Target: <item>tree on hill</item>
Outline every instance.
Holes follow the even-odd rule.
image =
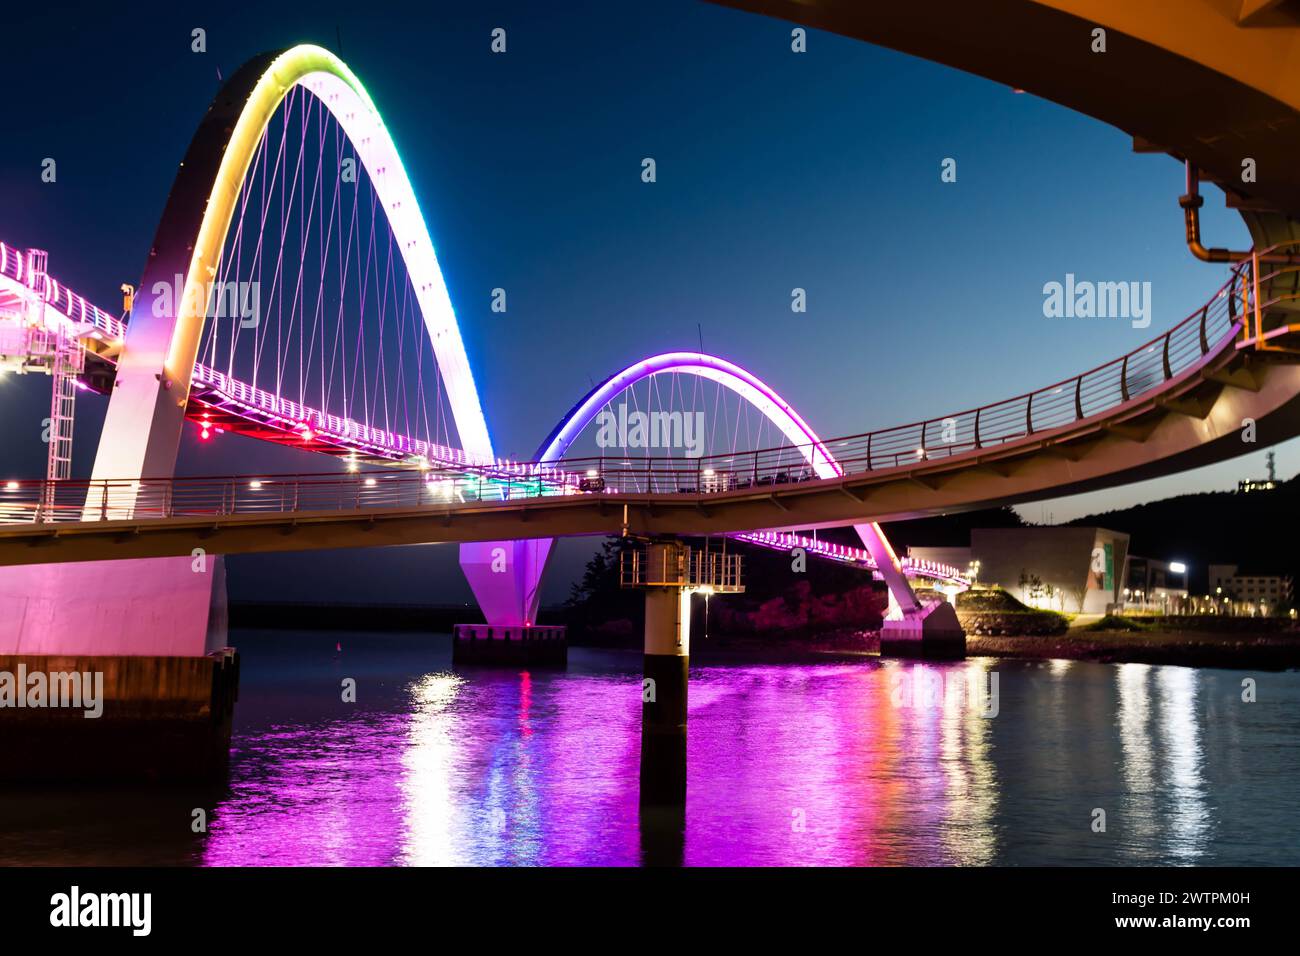
[[[620,555],[624,548],[624,540],[618,537],[608,537],[603,542],[600,550],[588,561],[581,579],[573,584],[570,596],[565,603],[568,625],[581,635],[613,621],[626,619],[637,624],[643,619],[643,597],[638,590],[621,588],[619,580]]]

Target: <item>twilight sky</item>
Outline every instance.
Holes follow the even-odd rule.
[[[4,73],[26,93],[22,108],[10,107],[0,163],[0,241],[49,250],[51,273],[108,310],[118,308],[120,282],[137,283],[176,166],[222,75],[260,51],[309,41],[337,49],[366,85],[395,137],[431,230],[499,453],[527,457],[590,383],[650,353],[698,345],[747,367],[778,389],[823,436],[846,435],[954,412],[1052,383],[1122,354],[1197,309],[1227,275],[1190,257],[1181,238],[1182,167],[1166,156],[1134,154],[1124,133],[1061,107],[954,70],[835,36],[812,32],[805,55],[790,52],[790,24],[705,5],[676,0],[652,4],[498,3],[315,3],[277,12],[266,4],[208,6],[194,14],[169,3],[87,13],[33,5],[10,9]],[[462,600],[452,547],[365,553],[370,580],[354,600]],[[1262,448],[1243,459],[1174,477],[1025,508],[1029,520],[1063,519],[1183,492],[1226,488],[1264,471]],[[1069,274],[1096,281],[1150,281],[1152,327],[1139,331],[1122,319],[1045,319],[1042,287]],[[0,470],[6,477],[42,474],[49,380],[8,376],[0,381]],[[247,558],[231,563],[235,596],[291,597],[351,578],[363,552]],[[232,438],[199,448],[188,431],[180,468],[189,473],[308,469],[297,453]],[[1245,247],[1246,230],[1211,187],[1202,222],[1207,245]],[[79,406],[75,472],[88,475],[105,401],[91,396]],[[548,578],[547,600],[564,595],[580,543]],[[1278,473],[1287,478],[1300,467],[1300,442],[1278,448]],[[490,30],[507,29],[508,53],[490,53]],[[494,287],[508,290],[508,314],[489,311]],[[793,287],[807,289],[808,312],[790,312]],[[40,182],[44,157],[58,160],[58,182]],[[656,159],[658,182],[641,183],[642,158]],[[206,29],[208,53],[190,52],[194,27]],[[940,182],[941,162],[957,160],[957,183]]]

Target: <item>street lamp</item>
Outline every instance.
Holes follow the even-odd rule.
[[[1190,594],[1190,589],[1186,563],[1181,561],[1171,561],[1169,565],[1170,572],[1174,574],[1178,574],[1182,576],[1182,589]]]

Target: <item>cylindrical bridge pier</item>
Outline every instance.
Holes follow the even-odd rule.
[[[696,593],[734,593],[742,591],[740,555],[695,549],[672,540],[651,542],[643,549],[626,550],[621,557],[621,586],[645,588],[645,629],[642,695],[643,710],[640,790],[641,804],[681,805],[686,798],[688,687],[692,595]]]
[[[692,589],[662,587],[648,590],[645,597],[645,634],[642,697],[641,802],[646,803],[680,803],[685,801],[689,650]]]

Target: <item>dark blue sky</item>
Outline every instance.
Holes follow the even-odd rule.
[[[1197,308],[1225,278],[1224,270],[1194,261],[1181,242],[1182,168],[1169,157],[1133,154],[1124,133],[1060,107],[951,69],[815,31],[805,55],[790,53],[788,24],[693,2],[638,4],[507,3],[390,5],[315,3],[278,11],[265,4],[203,7],[198,14],[171,4],[89,12],[21,5],[8,12],[5,75],[25,99],[8,110],[0,164],[0,240],[49,250],[52,273],[106,308],[116,308],[120,282],[137,282],[175,168],[222,74],[261,51],[309,41],[337,48],[368,88],[398,143],[437,247],[498,450],[525,458],[591,381],[652,352],[696,346],[699,322],[705,348],[749,368],[774,386],[825,436],[849,434],[972,407],[1062,379],[1127,351]],[[1152,282],[1153,322],[1145,332],[1119,320],[1049,320],[1043,316],[1043,285],[1071,272],[1083,280]],[[8,378],[0,387],[1,465],[9,474],[39,475],[48,380]],[[1249,458],[1178,477],[1027,509],[1028,518],[1067,517],[1185,491],[1224,487],[1263,470],[1262,450]],[[187,442],[181,466],[191,472],[304,468],[291,454],[233,439],[197,450]],[[1249,243],[1241,223],[1212,189],[1203,220],[1207,243],[1234,247]],[[441,560],[435,589],[387,580],[373,597],[434,600],[462,593]],[[76,471],[88,473],[103,400],[87,399],[80,408]],[[254,590],[289,559],[245,559],[235,584]],[[302,577],[334,574],[326,558],[294,557]],[[1279,470],[1288,477],[1300,464],[1296,442],[1279,451]],[[508,54],[492,55],[488,35],[498,25],[508,30]],[[492,288],[507,289],[509,313],[490,312]],[[379,559],[396,568],[423,568],[408,552]],[[808,313],[790,312],[790,290],[807,289]],[[44,157],[58,160],[58,183],[39,181]],[[208,53],[191,53],[190,30],[207,30]],[[641,159],[656,159],[658,183],[640,182]],[[940,182],[940,163],[957,159],[957,183]],[[551,596],[568,588],[555,574]]]

